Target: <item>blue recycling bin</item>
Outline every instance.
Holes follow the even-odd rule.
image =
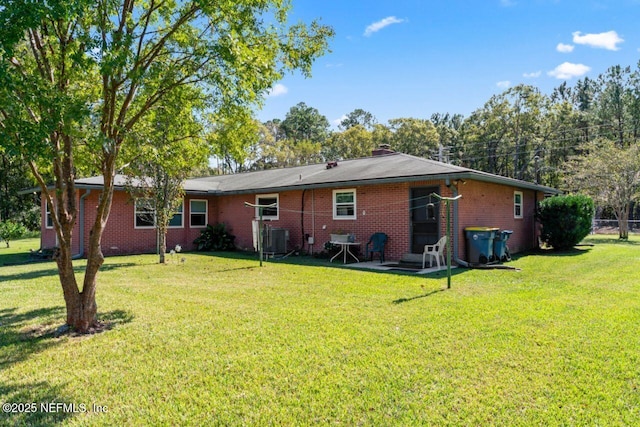
[[[499,229],[494,227],[485,227],[475,226],[473,227],[466,227],[465,229],[467,256],[468,262],[472,264],[487,264],[495,260],[494,251],[494,239]]]
[[[498,261],[510,261],[511,259],[507,244],[509,237],[513,234],[513,230],[503,230],[495,234],[493,245],[495,259]]]

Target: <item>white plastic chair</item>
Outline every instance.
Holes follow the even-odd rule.
[[[444,250],[447,243],[447,236],[443,236],[436,244],[432,245],[425,245],[423,255],[422,268],[425,268],[426,261],[426,257],[429,256],[429,262],[430,268],[432,265],[432,257],[435,257],[438,268],[440,268],[440,259],[442,259],[442,263],[445,264],[444,257]]]

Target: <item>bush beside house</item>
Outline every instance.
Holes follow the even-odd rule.
[[[574,246],[584,239],[589,233],[591,229],[593,221],[595,209],[593,200],[589,197],[584,195],[568,195],[566,196],[558,196],[545,199],[540,204],[537,213],[537,217],[542,226],[541,235],[541,241],[556,250],[565,250]]]

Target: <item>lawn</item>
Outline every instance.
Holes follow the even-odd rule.
[[[111,330],[88,337],[54,336],[64,317],[64,305],[53,262],[2,266],[0,272],[0,403],[10,402],[19,413],[0,413],[0,425],[52,425],[367,425],[640,425],[640,237],[625,243],[611,237],[596,236],[569,253],[530,253],[509,263],[521,271],[455,269],[450,290],[443,274],[420,276],[352,270],[315,261],[310,265],[301,259],[265,263],[263,267],[247,255],[185,253],[160,266],[152,255],[108,258],[99,277],[98,301],[101,318],[111,324]],[[0,263],[27,249],[28,240],[0,249]],[[26,413],[19,403],[36,404],[36,412]]]

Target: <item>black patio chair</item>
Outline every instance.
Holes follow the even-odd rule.
[[[366,249],[365,258],[368,259],[373,260],[373,253],[378,252],[380,255],[380,263],[384,262],[384,255],[385,245],[389,237],[384,233],[378,232],[372,235],[366,245]]]

